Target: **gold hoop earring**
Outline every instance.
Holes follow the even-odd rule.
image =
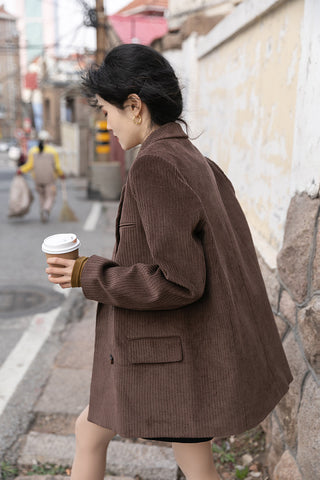
[[[137,116],[133,116],[133,121],[136,125],[140,125],[142,122],[142,118],[140,114]]]

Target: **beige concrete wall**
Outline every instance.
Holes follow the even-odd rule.
[[[314,480],[319,477],[320,447],[320,200],[320,163],[319,156],[320,134],[320,53],[319,30],[320,0],[244,0],[243,4],[221,22],[204,37],[190,36],[180,51],[172,50],[165,54],[176,68],[184,88],[186,116],[194,136],[202,134],[195,142],[202,152],[215,160],[225,171],[233,182],[238,197],[246,213],[254,239],[273,312],[293,376],[289,391],[263,423],[266,434],[266,451],[270,480]]]
[[[199,60],[199,88],[196,102],[198,106],[197,123],[204,132],[197,143],[204,152],[212,157],[223,167],[235,184],[238,196],[245,211],[250,224],[266,242],[277,250],[281,247],[285,219],[290,197],[290,178],[294,133],[299,63],[301,56],[300,34],[304,5],[304,0],[291,0],[277,7]]]
[[[170,28],[176,28],[180,26],[183,22],[189,15],[196,14],[200,12],[205,12],[205,14],[209,16],[214,15],[224,15],[229,13],[233,9],[235,5],[241,2],[243,0],[183,0],[185,1],[177,0],[169,0],[169,14],[168,19]]]

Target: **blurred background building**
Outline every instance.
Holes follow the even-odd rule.
[[[4,7],[0,4],[0,139],[8,139],[14,137],[16,129],[22,126],[22,115],[21,96],[20,73],[19,50],[19,36],[16,23],[16,18],[7,12]]]

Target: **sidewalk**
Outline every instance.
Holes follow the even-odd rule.
[[[48,364],[47,380],[38,385],[39,395],[35,392],[33,405],[29,417],[32,421],[25,432],[13,446],[8,457],[8,464],[18,464],[20,475],[15,480],[65,480],[70,472],[75,450],[74,426],[76,418],[88,404],[94,343],[96,303],[85,299],[81,289],[72,289],[63,304],[63,314],[57,320],[52,332],[52,337],[44,347],[41,358],[45,358],[54,337],[55,351],[52,363]],[[107,473],[106,480],[178,480],[178,469],[170,444],[150,442],[139,439],[125,439],[118,436],[110,443],[108,450]],[[111,257],[114,240],[114,226],[117,209],[117,202],[103,202],[103,221],[106,226],[103,253],[106,257]],[[52,465],[51,471],[47,470]]]
[[[96,303],[86,300],[83,317],[77,322],[68,325],[63,334],[63,342],[54,363],[45,388],[36,404],[34,409],[35,419],[29,431],[23,439],[18,460],[18,466],[29,468],[37,465],[46,464],[51,464],[67,467],[71,466],[75,448],[74,423],[78,415],[88,403],[93,351]],[[177,480],[177,467],[171,448],[162,444],[149,443],[141,440],[130,440],[117,437],[111,443],[108,450],[108,460],[107,473],[114,476],[105,477],[109,480],[116,477],[120,480],[132,480],[138,477],[144,480]],[[53,478],[60,480],[67,477],[37,476],[19,476],[19,480],[31,479],[46,480]]]

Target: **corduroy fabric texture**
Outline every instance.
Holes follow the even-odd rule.
[[[95,349],[88,420],[128,437],[201,437],[224,436],[239,433],[256,426],[275,406],[287,391],[292,378],[270,307],[249,229],[231,183],[216,164],[202,156],[176,122],[160,127],[147,138],[132,166],[122,192],[116,224],[116,241],[112,260],[93,255],[87,260],[82,273],[81,282],[85,296],[98,302]]]

